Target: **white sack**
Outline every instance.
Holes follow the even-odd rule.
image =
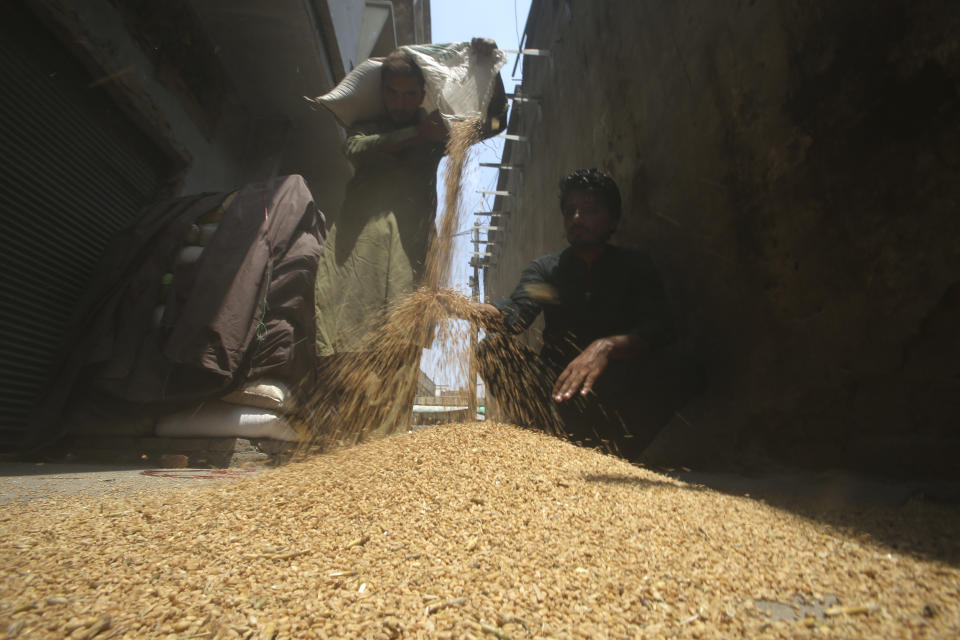
[[[291,412],[293,408],[293,403],[290,391],[282,382],[266,379],[262,379],[246,385],[222,397],[221,400],[228,403],[256,407],[278,412],[287,413]]]
[[[403,47],[411,53],[424,75],[427,95],[431,97],[445,120],[460,120],[484,116],[492,95],[497,74],[506,61],[506,55],[499,49],[494,50],[491,55],[478,56],[469,42],[463,42],[450,45],[428,45]]]
[[[204,249],[202,246],[189,245],[183,247],[178,254],[176,260],[176,265],[195,264],[200,258]]]
[[[165,312],[165,304],[160,304],[154,308],[152,316],[152,328],[159,329],[162,325],[163,319]]]
[[[426,93],[422,107],[428,114],[438,109],[446,121],[482,116],[485,112],[493,92],[495,77],[506,61],[506,55],[498,49],[488,56],[478,57],[468,41],[447,45],[409,45],[401,48],[410,53],[424,75]],[[346,129],[356,123],[385,116],[381,92],[381,76],[382,58],[370,58],[354,68],[333,90],[322,96],[304,99],[327,108]]]
[[[208,224],[194,224],[189,228],[185,237],[185,243],[189,245],[197,245],[204,247],[208,245],[219,227],[219,223],[210,223]]]
[[[166,416],[159,420],[156,429],[156,435],[160,437],[227,437],[264,438],[287,441],[295,441],[300,440],[295,430],[281,417],[261,409],[213,401],[205,403],[198,408]]]

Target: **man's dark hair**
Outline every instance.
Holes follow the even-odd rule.
[[[588,169],[578,169],[570,173],[560,181],[560,202],[562,207],[566,197],[570,191],[583,190],[594,192],[599,196],[611,215],[619,219],[621,212],[621,198],[618,186],[611,176],[600,168],[590,168]]]
[[[390,75],[407,75],[415,77],[423,89],[425,82],[422,71],[415,61],[412,55],[402,49],[396,49],[389,54],[383,59],[381,72],[383,81]]]

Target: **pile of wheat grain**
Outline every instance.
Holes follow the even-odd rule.
[[[130,498],[85,498],[7,506],[0,518],[0,631],[28,638],[599,638],[672,637],[956,637],[959,630],[958,512],[919,503],[900,509],[860,508],[809,519],[746,497],[718,494],[537,433],[507,426],[479,423],[441,427],[393,436],[225,484]],[[757,600],[812,604],[829,600],[825,616],[772,622],[755,606]],[[865,532],[884,532],[885,544]]]

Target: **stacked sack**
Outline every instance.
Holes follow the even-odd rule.
[[[159,419],[155,432],[158,437],[236,437],[290,441],[300,440],[298,435],[285,418],[295,412],[295,397],[284,383],[276,380],[262,379],[249,383],[217,400],[207,401],[192,409],[168,415]],[[184,269],[195,269],[207,245],[216,233],[225,213],[236,195],[234,192],[226,198],[220,206],[201,217],[189,227],[184,239],[184,245],[175,258],[174,271],[164,274],[161,283],[161,302],[154,311],[154,326],[159,329],[163,324],[163,318],[177,272]]]
[[[299,441],[298,433],[290,426],[286,416],[294,414],[295,404],[293,396],[288,387],[281,382],[267,379],[263,379],[248,383],[239,389],[217,400],[205,402],[195,409],[176,413],[159,419],[155,435],[162,437],[239,437],[257,439],[262,438],[289,441]]]

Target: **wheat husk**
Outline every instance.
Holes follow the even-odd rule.
[[[51,500],[7,505],[0,519],[0,629],[28,638],[96,637],[143,638],[409,638],[864,637],[957,637],[960,588],[957,512],[918,502],[899,509],[849,506],[811,518],[749,498],[716,493],[534,431],[494,424],[477,423],[437,427],[369,442],[223,484],[152,495]],[[772,621],[754,604],[760,600],[831,604],[827,615],[794,621]],[[882,542],[866,532],[886,532]]]

